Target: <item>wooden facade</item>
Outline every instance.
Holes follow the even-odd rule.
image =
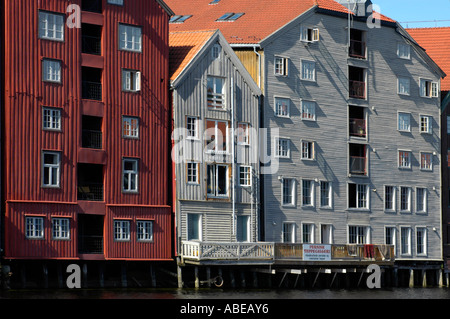
[[[172,256],[171,240],[172,236],[169,185],[170,123],[168,92],[168,18],[172,13],[162,1],[125,1],[121,6],[106,1],[71,1],[55,0],[49,1],[3,0],[5,35],[4,39],[5,71],[4,106],[3,166],[5,210],[5,257],[11,259],[92,259],[169,260]],[[140,86],[132,90],[124,84],[125,70],[133,70],[141,77],[133,83]],[[60,72],[55,68],[46,79],[47,61],[53,61],[60,65]],[[127,132],[124,118],[138,120],[133,122],[134,136]],[[49,164],[46,151],[56,155]]]

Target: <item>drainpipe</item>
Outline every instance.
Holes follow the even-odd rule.
[[[256,46],[253,46],[254,53],[258,56],[258,86],[261,90],[262,89],[261,86],[261,56],[256,50]]]
[[[232,75],[231,78],[231,116],[232,146],[232,176],[231,180],[232,184],[232,234],[234,237],[236,234],[236,229],[235,202],[235,124],[234,99],[234,79]]]

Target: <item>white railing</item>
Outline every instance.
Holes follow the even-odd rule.
[[[253,261],[262,260],[273,260],[274,256],[274,243],[244,242],[202,242],[182,241],[182,254],[184,259],[203,260],[255,260]]]

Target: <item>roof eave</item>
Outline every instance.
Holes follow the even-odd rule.
[[[162,0],[156,0],[160,6],[164,9],[169,16],[171,16],[175,14],[173,10]]]

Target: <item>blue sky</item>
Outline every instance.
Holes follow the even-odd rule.
[[[415,28],[418,27],[435,27],[450,26],[450,0],[372,0],[372,3],[377,5],[381,8],[381,13],[401,23],[403,27]],[[439,20],[447,20],[443,21],[439,22]],[[429,22],[423,22],[425,21],[431,21]]]

